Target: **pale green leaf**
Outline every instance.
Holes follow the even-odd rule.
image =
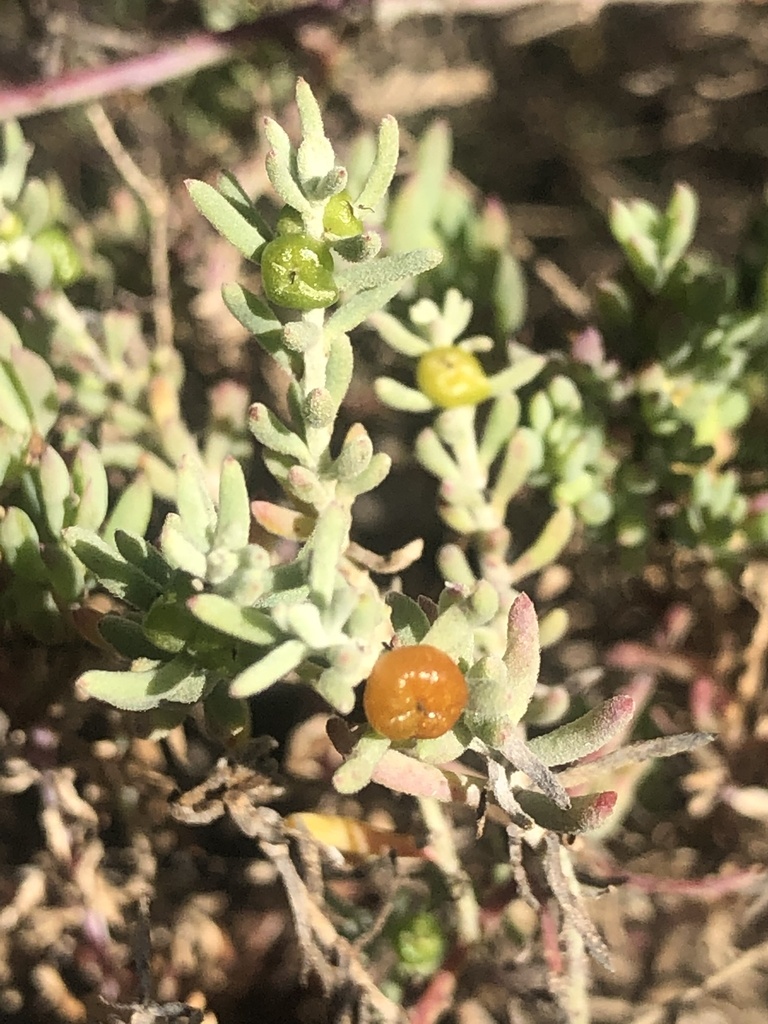
[[[386,377],[381,377],[376,379],[374,386],[375,392],[380,401],[392,408],[402,411],[418,413],[431,411],[434,407],[433,403],[422,392],[408,386],[392,378]]]
[[[201,214],[206,217],[219,233],[247,258],[253,260],[264,245],[266,240],[255,226],[247,220],[239,210],[210,185],[199,180],[187,179],[186,185],[193,202]]]
[[[80,676],[77,682],[78,689],[86,695],[127,711],[147,711],[168,702],[188,704],[195,704],[202,696],[207,682],[205,674],[197,669],[192,659],[184,655],[179,655],[169,662],[163,662],[142,670],[117,672],[96,670],[89,671]]]
[[[399,130],[395,117],[387,116],[380,123],[374,161],[365,184],[356,201],[356,205],[365,210],[374,211],[386,195],[395,173],[399,155]]]
[[[234,551],[245,546],[248,542],[251,518],[248,491],[242,468],[236,459],[229,456],[223,461],[220,478],[218,514],[212,545],[213,549],[221,547]]]
[[[192,596],[186,604],[198,620],[226,635],[256,646],[270,646],[280,638],[280,631],[270,617],[264,612],[256,608],[240,606],[235,602],[217,594],[206,593]]]
[[[404,281],[411,277],[433,269],[442,261],[442,253],[436,249],[415,249],[356,264],[349,264],[335,274],[335,279],[338,286],[343,292],[357,292],[364,289],[372,289]]]
[[[77,527],[70,527],[63,531],[64,538],[77,556],[94,575],[102,586],[115,596],[140,609],[147,610],[161,592],[161,588],[149,577],[134,566],[129,564],[114,550],[95,534]]]
[[[261,692],[297,668],[307,654],[307,648],[301,641],[293,639],[284,642],[236,676],[230,687],[230,696],[237,698],[245,698]]]
[[[400,290],[402,281],[397,282],[358,292],[349,299],[345,301],[335,310],[326,323],[325,328],[326,336],[332,337],[336,334],[345,334],[362,323],[369,315],[385,306]]]

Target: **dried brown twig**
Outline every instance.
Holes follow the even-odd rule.
[[[657,1024],[668,1019],[670,1011],[694,1003],[704,995],[714,992],[743,972],[755,967],[768,960],[768,940],[766,940],[746,951],[729,964],[717,971],[700,984],[695,985],[681,991],[676,995],[655,1006],[650,1007],[634,1017],[630,1024]]]
[[[288,828],[277,811],[263,805],[283,791],[260,771],[221,760],[208,780],[171,802],[171,814],[187,824],[206,824],[227,813],[241,832],[257,841],[261,850],[277,870],[286,893],[302,958],[302,974],[316,973],[327,994],[343,1002],[345,1009],[355,1011],[350,1016],[365,1019],[372,1016],[386,1024],[406,1024],[406,1013],[379,990],[352,944],[340,935],[299,874],[291,855],[291,844],[301,845],[311,841],[298,830]]]
[[[100,143],[127,184],[137,194],[144,204],[149,215],[150,249],[150,265],[153,297],[152,301],[156,349],[167,350],[173,347],[174,329],[171,297],[170,270],[168,256],[168,237],[169,201],[168,193],[162,181],[153,181],[142,171],[120,141],[110,120],[101,104],[93,103],[86,108],[86,115]]]

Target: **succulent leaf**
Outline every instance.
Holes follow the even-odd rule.
[[[598,750],[606,744],[616,732],[625,728],[635,713],[634,701],[629,695],[619,695],[610,699],[573,721],[529,741],[530,748],[548,766],[559,765],[578,760]]]

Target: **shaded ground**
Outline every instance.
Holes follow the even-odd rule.
[[[337,36],[332,21],[305,34],[295,67],[326,88],[334,137],[349,137],[362,122],[391,111],[415,134],[438,112],[451,118],[456,165],[474,184],[509,203],[532,288],[527,332],[539,348],[556,347],[577,322],[589,284],[613,259],[603,215],[610,196],[641,195],[661,202],[675,180],[687,180],[699,191],[703,213],[699,241],[727,256],[764,186],[768,151],[768,19],[760,3],[612,6],[598,18],[555,30],[547,17],[567,19],[557,3],[502,17],[418,17],[378,31],[360,23]],[[156,1000],[205,998],[221,1023],[338,1020],[348,1008],[325,1000],[316,981],[299,986],[295,939],[274,863],[254,856],[252,844],[225,818],[200,828],[181,824],[167,814],[171,793],[199,783],[219,755],[192,725],[185,736],[164,744],[126,737],[124,721],[113,713],[67,702],[40,715],[38,705],[13,721],[5,742],[6,765],[0,829],[0,1021],[106,1020],[93,1001],[94,992],[122,1002],[141,996],[136,967],[136,902],[152,892],[150,970]],[[613,879],[632,878],[591,901],[590,910],[613,951],[616,973],[595,969],[592,1019],[637,1024],[763,1022],[768,1004],[765,957],[738,958],[768,942],[764,867],[768,854],[765,808],[755,804],[736,809],[720,799],[725,778],[749,787],[768,786],[768,731],[739,711],[740,698],[761,674],[766,648],[756,612],[741,588],[710,579],[697,564],[672,556],[629,580],[598,551],[573,552],[566,598],[575,613],[576,633],[545,665],[550,681],[603,664],[619,640],[645,644],[619,653],[599,689],[606,694],[632,684],[654,693],[649,721],[663,731],[691,728],[691,697],[698,680],[710,678],[725,736],[715,749],[653,771],[621,828],[604,842],[579,840],[575,861],[598,892]],[[253,382],[266,371],[215,303],[216,284],[238,272],[181,201],[180,177],[235,165],[257,174],[252,112],[237,93],[238,69],[143,99],[117,98],[110,110],[148,168],[160,170],[179,198],[174,247],[180,341],[191,370],[188,400],[192,408],[207,379],[225,372]],[[535,1024],[558,1020],[533,920],[520,900],[512,900],[480,956],[469,955],[456,970],[451,1015],[470,1024],[496,1020]],[[38,168],[56,167],[84,210],[103,201],[113,174],[76,113],[29,121]],[[432,553],[442,540],[429,487],[415,468],[403,464],[362,525],[381,551],[423,534]],[[27,652],[22,642],[1,653],[0,679],[5,690],[19,678],[72,678],[79,652]],[[378,908],[393,884],[388,861],[372,866],[333,870],[337,896]],[[258,708],[264,731],[279,737],[281,759],[292,727],[319,709],[310,702],[289,712],[276,692]],[[496,837],[475,843],[471,823],[457,818],[457,837],[471,875],[485,886]],[[136,281],[132,246],[118,246],[117,299],[141,306],[148,284]],[[230,84],[229,131],[205,135],[206,86]],[[320,782],[292,780],[278,808],[335,807]],[[364,394],[354,395],[356,415],[372,417],[393,448],[406,458],[397,418],[377,411]],[[372,794],[363,806],[408,832],[414,808]],[[283,108],[289,75],[274,74],[258,98]],[[328,755],[322,741],[306,733],[298,771]],[[52,47],[39,15],[32,26],[41,70]],[[443,1005],[433,992],[414,1019],[430,1021]],[[406,581],[409,590],[435,590],[428,569]],[[424,499],[402,505],[403,486]],[[346,800],[340,810],[362,814],[359,803]],[[198,290],[193,319],[183,312]]]

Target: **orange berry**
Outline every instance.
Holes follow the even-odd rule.
[[[369,723],[378,732],[394,741],[437,738],[447,732],[456,724],[468,701],[468,689],[465,677],[457,665],[445,652],[427,644],[421,644],[396,648],[382,654],[377,661],[366,683],[364,695],[364,710]]]

